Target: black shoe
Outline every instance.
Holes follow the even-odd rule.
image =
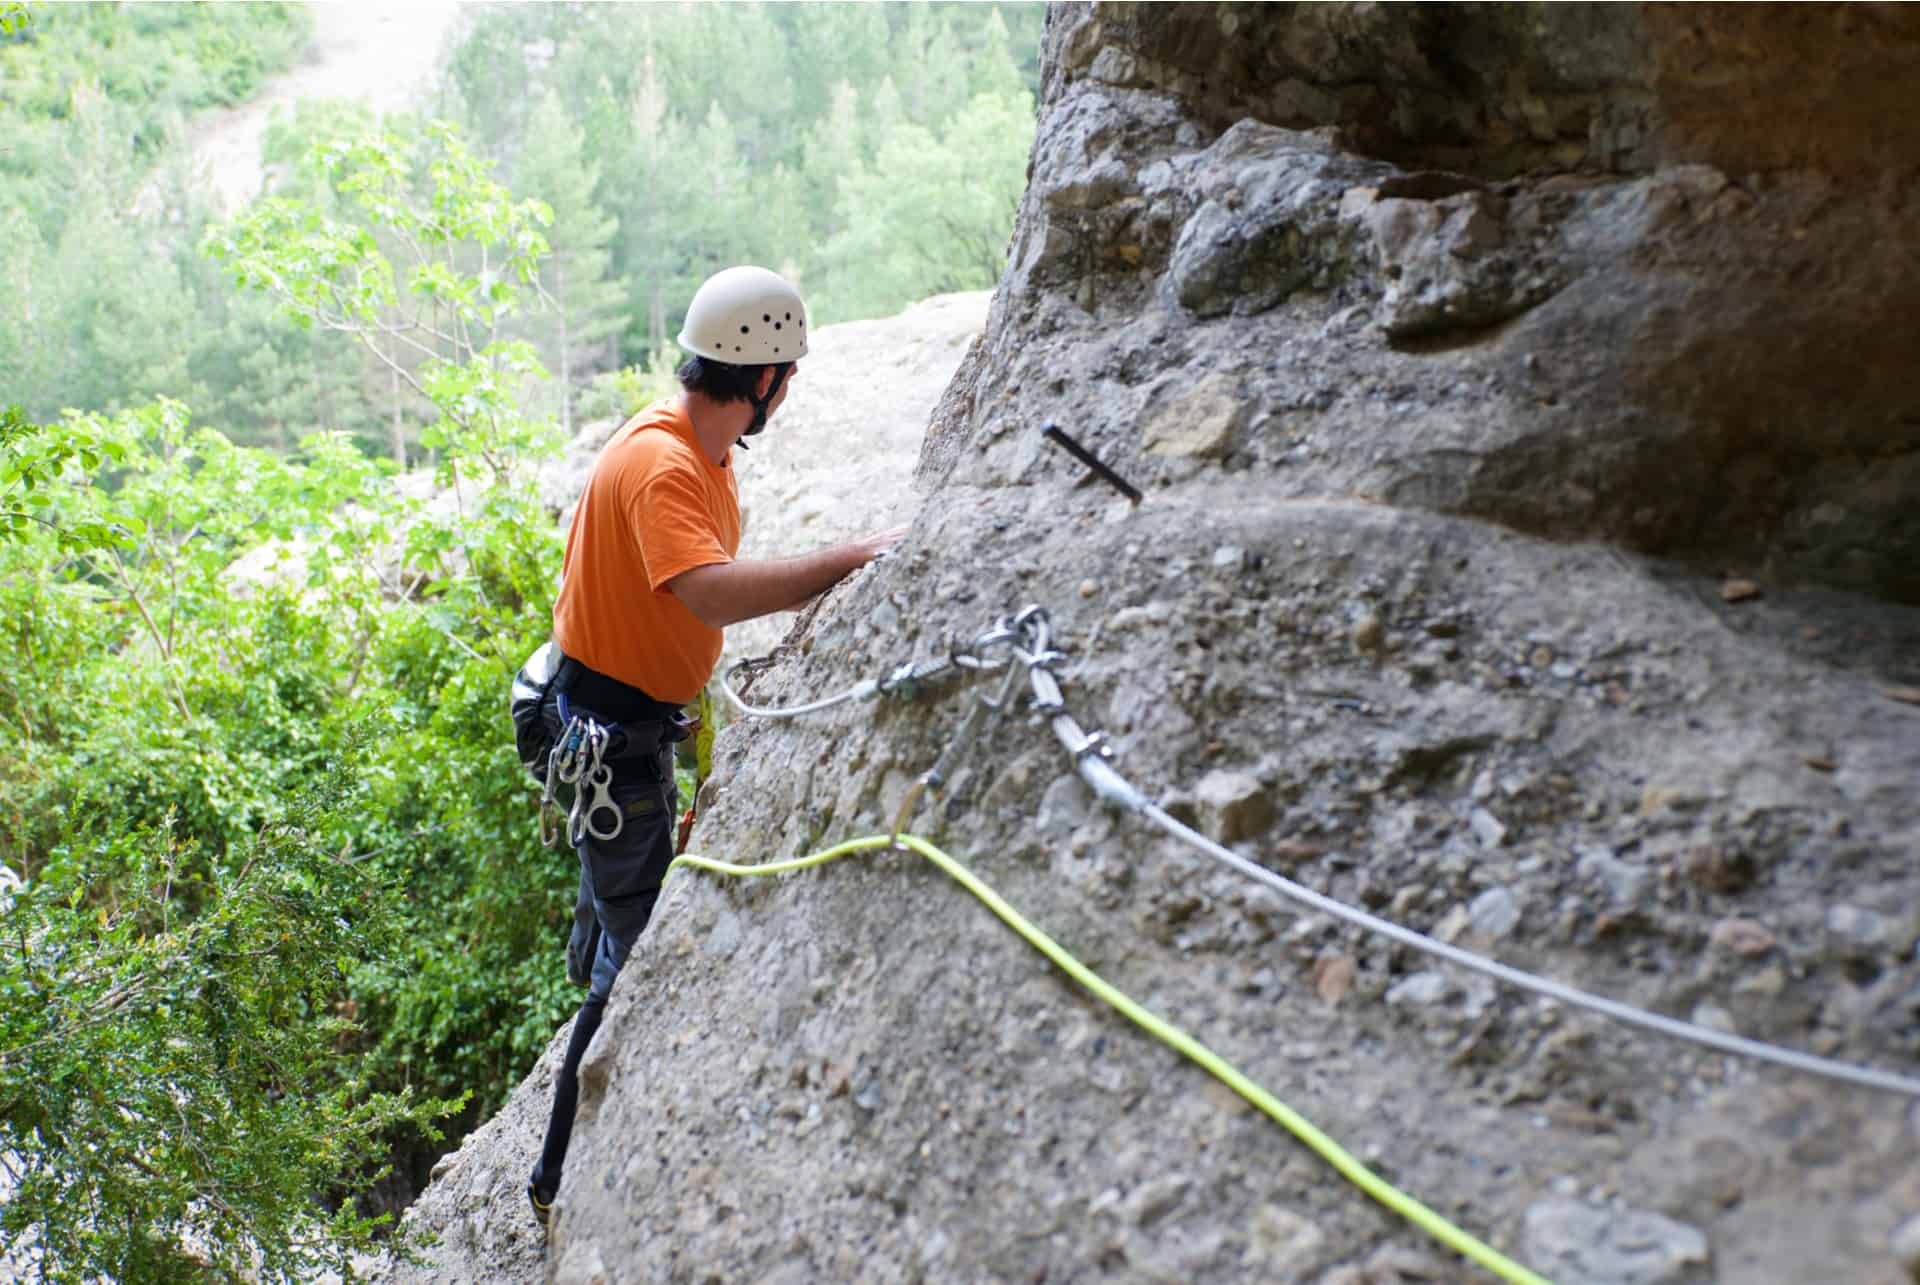
[[[548,1193],[544,1196],[533,1183],[529,1182],[527,1192],[533,1215],[543,1232],[549,1230],[552,1212],[554,1193]]]

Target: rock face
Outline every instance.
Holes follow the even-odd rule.
[[[1248,857],[1330,896],[1559,979],[1713,1027],[1911,1073],[1920,1065],[1920,404],[1913,391],[1920,21],[1899,7],[1066,5],[1050,11],[1039,136],[1006,276],[924,439],[914,535],[807,617],[795,656],[754,685],[756,703],[799,704],[946,651],[1027,602],[1050,610],[1066,704],[1139,788]],[[543,1271],[547,1280],[1303,1280],[1328,1285],[1477,1278],[1196,1069],[1092,1001],[923,860],[896,852],[759,882],[677,875],[590,1051],[577,1138]],[[1920,1195],[1920,1114],[1907,1101],[1711,1056],[1519,995],[1298,907],[1095,801],[1043,723],[1019,706],[957,752],[944,793],[919,799],[909,827],[941,843],[1115,983],[1201,1038],[1418,1198],[1560,1281],[1898,1281]],[[887,830],[983,686],[928,686],[789,722],[736,723],[723,734],[695,849],[751,863]],[[534,1149],[507,1116],[453,1160],[420,1208],[431,1225]],[[1053,421],[1146,494],[1131,505],[1039,434]],[[524,1279],[528,1259],[491,1269],[445,1249],[439,1279]],[[480,1200],[488,1227],[526,1220],[511,1189]]]
[[[1848,6],[1772,16],[1738,7],[1290,6],[1098,6],[1049,45],[1049,105],[1013,255],[981,393],[1017,393],[1019,408],[972,416],[964,435],[1046,414],[1083,421],[1123,458],[1140,449],[1121,430],[1194,409],[1220,430],[1189,452],[1252,470],[1277,497],[1354,493],[1561,539],[1602,539],[1637,550],[1920,603],[1920,421],[1911,378],[1920,343],[1904,320],[1920,280],[1914,229],[1920,209],[1920,123],[1873,94],[1821,93],[1803,75],[1815,48],[1884,93],[1914,88],[1920,17]],[[1054,346],[1027,341],[1041,326],[1101,334],[1066,371]],[[944,466],[963,423],[948,417],[928,450]],[[1183,471],[1147,443],[1146,480]],[[1317,330],[1274,315],[1298,294],[1293,320],[1325,304]]]

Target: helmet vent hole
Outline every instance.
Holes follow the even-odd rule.
[[[743,324],[740,328],[741,334],[747,334],[750,330],[749,326]]]
[[[763,322],[771,322],[771,318],[770,314],[763,314]]]
[[[774,322],[773,327],[776,331],[780,330],[783,324],[779,322]]]

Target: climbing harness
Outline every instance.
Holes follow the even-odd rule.
[[[607,744],[618,724],[603,724],[590,716],[573,716],[565,692],[557,694],[557,706],[564,727],[551,752],[539,815],[541,840],[546,847],[556,846],[559,832],[548,820],[558,812],[553,807],[555,782],[573,787],[573,801],[565,822],[569,845],[578,845],[585,836],[607,843],[620,835],[625,818],[611,791],[613,771],[604,761]],[[610,814],[610,821],[600,821],[601,814]]]
[[[1021,914],[965,865],[918,836],[898,833],[850,840],[809,856],[754,865],[742,865],[682,854],[669,866],[668,876],[682,866],[733,877],[769,876],[807,869],[856,852],[897,849],[917,853],[946,873],[1077,983],[1155,1037],[1209,1072],[1298,1139],[1364,1193],[1445,1245],[1513,1285],[1550,1285],[1546,1278],[1503,1254],[1377,1175],[1327,1134],[1192,1035],[1153,1012],[1107,981]]]
[[[1080,776],[1099,798],[1122,812],[1135,815],[1221,863],[1296,902],[1439,959],[1473,970],[1503,983],[1661,1035],[1840,1082],[1920,1098],[1920,1079],[1805,1053],[1667,1017],[1553,981],[1442,942],[1288,880],[1210,840],[1166,813],[1113,768],[1104,734],[1084,731],[1068,711],[1053,668],[1066,658],[1052,646],[1051,621],[1043,607],[1030,606],[981,633],[967,650],[950,649],[948,658],[901,665],[880,680],[866,680],[834,696],[796,707],[779,709],[747,706],[723,677],[722,690],[745,715],[764,718],[793,717],[830,708],[847,701],[914,690],[922,683],[956,672],[1009,668],[1026,675],[1032,693],[1028,709],[1046,720]],[[977,705],[940,761],[912,786],[893,820],[893,835],[904,830],[922,794],[950,772],[955,751],[976,732]],[[765,669],[780,658],[776,655],[735,665],[732,671]],[[990,648],[1004,649],[1006,657],[989,664],[979,653]],[[1002,705],[1017,684],[1009,682],[1003,690]]]

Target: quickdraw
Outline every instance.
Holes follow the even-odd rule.
[[[540,837],[545,846],[555,847],[560,833],[551,820],[559,815],[554,804],[554,783],[573,786],[573,801],[565,822],[569,844],[577,846],[586,836],[607,843],[622,833],[625,815],[611,793],[613,770],[604,761],[607,744],[617,725],[603,724],[592,718],[572,715],[564,692],[558,698],[559,711],[565,725],[551,752],[539,814]],[[603,813],[611,813],[611,821],[603,824],[599,819]]]

